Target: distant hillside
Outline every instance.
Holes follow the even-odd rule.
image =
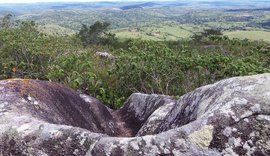
[[[65,4],[60,4],[51,6],[50,8],[53,9],[59,9],[72,8],[76,7],[77,8],[86,8],[91,7],[93,6],[88,4],[74,3],[63,3]]]
[[[255,0],[246,2],[233,0],[227,1],[223,0],[217,1],[212,1],[208,0],[200,1],[191,0],[191,1],[176,0],[168,1],[157,1],[148,2],[128,1],[104,2],[66,2],[42,3],[8,4],[0,4],[0,22],[7,13],[13,14],[14,20],[25,21],[35,20],[40,26],[39,30],[47,34],[60,36],[74,34],[80,30],[82,24],[91,25],[98,21],[105,21],[111,23],[110,30],[115,33],[117,37],[125,39],[130,38],[139,38],[147,40],[171,40],[188,39],[193,35],[201,32],[205,29],[217,29],[223,32],[229,32],[229,37],[233,37],[253,39],[261,39],[268,41],[269,35],[270,23],[269,19],[270,15],[270,4],[266,1],[258,0],[255,5]],[[254,31],[260,31],[260,34],[252,33]],[[249,32],[245,33],[247,29]]]
[[[160,4],[155,3],[151,2],[146,2],[148,3],[137,4],[133,5],[129,5],[121,7],[120,9],[124,10],[135,9],[147,7],[152,7],[160,5]]]
[[[60,25],[51,24],[48,24],[44,25],[39,26],[38,30],[46,34],[51,35],[63,36],[67,35],[71,35],[76,33],[76,31],[74,31],[74,30],[59,26]]]
[[[235,12],[248,11],[270,11],[270,7],[268,8],[262,8],[248,9],[231,9],[225,11],[231,12]]]
[[[58,3],[54,5],[53,5],[49,8],[54,9],[58,9],[75,8],[105,8],[120,7],[118,6],[122,3],[118,2],[97,2],[93,3],[89,2],[90,3],[85,3],[81,2],[83,3]]]
[[[262,27],[266,29],[268,29],[266,28],[270,29],[270,20],[268,21],[267,21],[261,24]]]
[[[227,6],[239,6],[239,4],[235,2],[220,1],[212,1],[214,2],[210,1],[209,2],[207,1],[203,1],[198,3],[203,4],[204,4],[216,6],[220,7]]]

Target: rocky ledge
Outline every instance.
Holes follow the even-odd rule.
[[[112,156],[163,155],[211,155],[215,156],[222,155],[270,155],[270,73],[252,76],[232,78],[199,88],[183,96],[178,101],[169,96],[157,95],[149,95],[137,93],[131,95],[120,110],[111,110],[94,98],[77,92],[58,84],[36,80],[23,80],[17,79],[0,81],[0,155],[28,155],[39,156],[75,155]]]

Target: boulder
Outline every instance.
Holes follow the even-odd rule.
[[[95,53],[95,55],[102,59],[114,59],[115,57],[111,54],[107,52],[101,52],[99,51]]]
[[[177,100],[170,96],[133,93],[119,110],[111,110],[92,97],[80,94],[70,89],[55,83],[36,80],[8,80],[0,81],[0,155],[91,155],[95,156],[148,155],[203,155],[207,156],[230,155],[270,155],[270,73],[251,76],[230,78],[210,85],[204,86],[184,95]]]

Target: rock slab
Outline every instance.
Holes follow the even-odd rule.
[[[64,86],[50,82],[35,80],[6,80],[0,81],[0,155],[31,155],[35,156],[58,155],[68,155],[119,156],[124,155],[129,156],[150,155],[203,155],[207,156],[228,155],[270,155],[270,74],[230,78],[210,85],[204,86],[184,95],[178,101],[171,97],[162,95],[133,93],[120,110],[111,110],[96,99],[89,96],[80,94]]]

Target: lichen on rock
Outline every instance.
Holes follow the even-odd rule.
[[[120,110],[112,110],[108,108],[95,98],[81,94],[64,86],[50,82],[35,80],[6,80],[0,81],[0,155],[31,155],[35,156],[58,155],[88,155],[101,156],[108,155],[113,156],[174,155],[203,155],[207,156],[230,155],[270,155],[270,73],[251,76],[230,78],[210,85],[204,86],[182,96],[179,100],[164,95],[133,93]]]
[[[214,127],[211,125],[207,125],[205,126],[189,135],[188,137],[192,143],[196,144],[197,145],[203,149],[207,150],[213,138],[213,131]]]

